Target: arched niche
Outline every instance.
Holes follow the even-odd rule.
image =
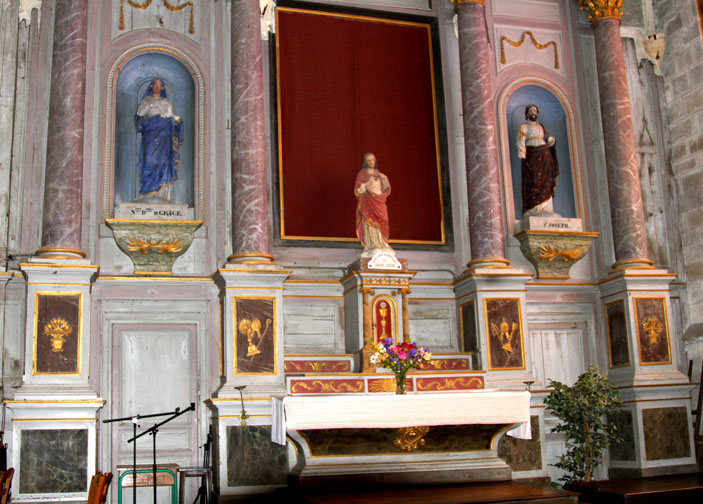
[[[555,137],[559,171],[554,198],[554,211],[566,218],[585,218],[580,186],[581,180],[577,138],[573,110],[565,95],[557,86],[546,80],[537,78],[518,79],[506,87],[499,99],[499,119],[502,149],[503,173],[506,201],[506,213],[514,222],[522,218],[522,185],[521,160],[518,156],[516,142],[518,129],[525,120],[525,108],[530,104],[536,104],[539,109],[539,122],[543,124],[549,135]]]
[[[104,196],[104,218],[112,216],[117,205],[136,200],[139,194],[139,177],[137,162],[141,139],[136,127],[136,114],[137,108],[151,82],[157,78],[163,82],[167,97],[172,102],[174,114],[181,116],[184,128],[183,142],[179,150],[180,164],[173,188],[172,203],[189,205],[190,218],[202,218],[203,156],[203,81],[198,68],[186,54],[174,48],[165,45],[145,44],[130,49],[121,55],[113,64],[108,75],[107,84]]]

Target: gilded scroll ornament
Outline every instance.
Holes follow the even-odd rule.
[[[587,252],[587,248],[584,246],[572,249],[559,249],[548,245],[539,247],[540,253],[540,258],[547,259],[549,262],[560,258],[565,262],[572,260],[579,259]]]
[[[421,426],[417,427],[413,427],[399,428],[399,437],[393,443],[402,450],[410,452],[415,450],[421,446],[425,446],[425,441],[424,437],[429,431],[431,427],[425,426]]]
[[[417,387],[418,391],[429,391],[434,390],[436,391],[451,390],[483,389],[483,380],[480,378],[463,376],[465,377],[453,378],[421,378],[417,379]],[[475,382],[476,386],[473,386]]]
[[[148,254],[152,252],[157,252],[160,254],[173,253],[180,252],[183,248],[183,240],[175,239],[167,241],[160,240],[158,241],[154,241],[137,237],[127,237],[126,240],[128,250],[133,251],[138,251],[143,254]]]
[[[485,6],[485,0],[450,0],[453,5],[454,3],[455,7],[456,7],[463,4],[474,3],[476,3],[481,4]]]
[[[66,340],[66,337],[70,335],[73,331],[73,329],[65,319],[58,317],[49,321],[43,328],[43,334],[51,338],[52,352],[63,352],[64,350],[63,346]]]
[[[654,345],[658,344],[660,338],[663,331],[663,325],[657,318],[651,317],[645,320],[643,324],[643,328],[646,332],[646,335],[649,340],[649,345]]]
[[[177,12],[189,7],[190,11],[189,24],[188,33],[192,34],[195,32],[194,27],[194,17],[193,19],[194,8],[193,3],[189,1],[179,5],[175,5],[166,0],[162,0],[163,5],[171,12]],[[143,10],[148,8],[151,4],[153,0],[146,0],[141,3],[135,0],[127,0],[127,3],[133,8]],[[120,7],[119,30],[125,30],[124,11],[124,0],[120,0]]]
[[[349,362],[345,361],[317,361],[295,362],[287,361],[284,366],[287,373],[298,372],[347,372],[351,371]]]
[[[507,61],[504,42],[506,42],[514,47],[518,47],[522,46],[527,36],[529,36],[533,45],[539,50],[542,50],[552,46],[554,47],[554,65],[555,69],[560,69],[558,50],[556,41],[550,41],[544,44],[538,42],[531,31],[524,31],[519,41],[514,41],[510,39],[505,35],[501,36],[501,63],[506,65]]]
[[[360,393],[364,391],[364,383],[362,380],[346,381],[331,380],[331,381],[314,380],[310,381],[298,381],[292,385],[291,390],[294,393]]]
[[[615,19],[620,21],[623,14],[624,13],[620,10],[624,0],[578,0],[580,9],[589,12],[588,17],[592,24],[594,24],[604,19]]]

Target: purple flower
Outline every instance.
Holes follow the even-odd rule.
[[[388,347],[392,345],[393,343],[393,339],[390,337],[385,337],[383,341],[384,346]]]
[[[412,358],[417,354],[417,350],[415,348],[411,348],[409,352],[409,357]]]

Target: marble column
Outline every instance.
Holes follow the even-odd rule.
[[[88,0],[57,0],[54,5],[54,35],[51,78],[51,88],[43,212],[42,248],[37,251],[37,255],[60,257],[85,257],[85,253],[81,251],[81,238],[85,88],[88,8]]]
[[[274,259],[270,254],[266,162],[265,115],[262,49],[259,4],[258,0],[232,0],[232,65],[231,75],[232,167],[232,212],[233,254],[228,258],[228,262],[243,262],[247,263],[270,262]]]
[[[469,206],[469,229],[472,260],[469,265],[481,263],[505,263],[503,215],[493,99],[490,76],[492,71],[490,63],[491,59],[486,28],[484,0],[453,0],[458,18],[458,27],[463,119]]]
[[[624,58],[620,32],[620,17],[622,13],[616,3],[608,0],[579,0],[580,8],[588,11],[594,33],[603,133],[605,140],[605,153],[612,226],[616,262],[613,267],[652,265],[649,259],[639,172]]]

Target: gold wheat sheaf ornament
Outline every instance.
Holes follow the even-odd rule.
[[[52,352],[63,352],[64,350],[63,346],[68,336],[73,332],[73,330],[69,323],[64,318],[57,317],[49,321],[43,328],[43,334],[48,337],[51,338]]]

